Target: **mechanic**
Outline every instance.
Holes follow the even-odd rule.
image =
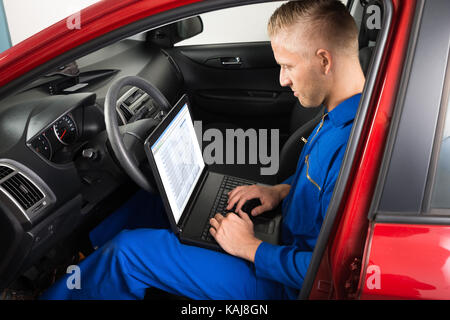
[[[144,299],[147,287],[156,287],[171,293],[195,299],[296,299],[307,271],[315,244],[337,179],[349,136],[364,86],[365,80],[358,56],[358,30],[355,22],[344,5],[339,0],[301,0],[287,2],[275,11],[269,21],[268,30],[275,58],[281,68],[280,85],[290,87],[303,106],[308,107],[326,106],[326,114],[308,138],[300,156],[295,174],[279,185],[268,187],[255,185],[236,188],[229,193],[228,210],[237,203],[237,214],[217,215],[211,220],[211,234],[227,253],[182,244],[169,229],[161,200],[142,191],[91,232],[92,245],[100,247],[80,263],[81,277],[81,289],[67,289],[68,274],[56,283],[40,298],[47,299]],[[281,226],[282,240],[281,245],[271,245],[254,237],[252,220],[240,209],[245,201],[253,198],[260,198],[261,204],[250,213],[256,215],[274,208],[282,202],[283,221]]]

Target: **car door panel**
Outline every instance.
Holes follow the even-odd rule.
[[[376,223],[374,227],[368,251],[367,264],[363,278],[361,299],[441,299],[445,297],[450,297],[450,288],[448,284],[450,280],[450,261],[449,257],[450,247],[450,227],[437,225],[420,225]]]
[[[207,123],[221,122],[244,128],[279,128],[283,129],[289,127],[289,115],[295,102],[295,98],[289,89],[281,87],[279,83],[279,68],[274,58],[269,41],[256,43],[229,44],[176,47],[168,51],[179,67],[182,72],[187,90],[192,100],[194,116]]]

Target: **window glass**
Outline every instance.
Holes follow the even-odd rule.
[[[448,101],[445,118],[445,123],[441,140],[440,141],[440,147],[433,190],[432,189],[431,207],[435,209],[450,209],[450,98]],[[447,91],[446,96],[450,95]]]
[[[277,8],[287,1],[276,1],[274,2],[264,3],[248,5],[225,9],[210,12],[200,15],[202,19],[204,28],[202,33],[192,38],[180,42],[175,46],[217,44],[250,42],[265,41],[269,41],[267,33],[267,24],[270,17]],[[349,0],[340,0],[346,5]]]

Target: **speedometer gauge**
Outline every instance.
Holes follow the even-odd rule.
[[[77,128],[74,121],[73,120],[69,115],[64,116],[54,123],[53,128],[55,134],[57,138],[61,143],[65,145],[69,145],[75,142],[77,138]]]
[[[38,153],[45,157],[46,159],[51,160],[52,154],[52,149],[49,141],[45,134],[46,133],[43,133],[35,139],[31,143],[32,148]]]

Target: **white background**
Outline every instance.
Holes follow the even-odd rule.
[[[220,10],[215,12],[207,13],[200,15],[202,19],[204,27],[204,31],[200,34],[190,39],[181,42],[176,46],[183,45],[195,45],[225,43],[233,43],[253,41],[268,41],[267,30],[267,23],[274,10],[287,1],[277,2],[266,3],[250,5]]]
[[[69,16],[94,3],[100,0],[3,0],[7,20],[11,38],[12,45],[16,44],[36,33]]]

